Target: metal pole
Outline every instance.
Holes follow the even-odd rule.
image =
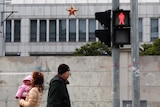
[[[132,107],[140,107],[140,78],[139,63],[139,43],[138,28],[138,0],[131,0],[131,39],[132,43],[131,41],[132,49],[131,47],[132,61],[132,87],[133,85],[132,92]]]
[[[113,103],[112,102],[113,107],[120,107],[120,89],[119,82],[120,84],[119,79],[119,66],[120,66],[119,62],[119,58],[120,54],[119,45],[112,45],[112,54],[113,68],[113,76],[112,74],[113,78],[112,76],[113,81],[112,84],[113,84],[112,93],[113,91],[112,95],[113,93],[112,97],[112,101]],[[112,10],[114,10],[119,9],[119,0],[112,0]],[[112,35],[113,33],[113,28],[112,30]]]
[[[4,56],[4,43],[5,45],[4,40],[4,27],[1,23],[0,27],[0,56]],[[4,0],[2,0],[0,3],[0,9],[1,15],[0,13],[1,17],[0,16],[1,20],[0,19],[1,22],[2,23],[4,16],[3,12],[5,7],[4,6],[5,3]],[[2,4],[2,5],[1,6],[1,4]]]

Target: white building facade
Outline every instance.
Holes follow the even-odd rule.
[[[112,0],[6,0],[4,2],[2,11],[4,11],[1,20],[4,21],[3,29],[4,33],[3,33],[5,41],[5,48],[4,48],[6,56],[35,56],[40,55],[44,56],[67,55],[72,55],[76,48],[78,48],[83,45],[89,42],[98,41],[98,40],[95,36],[95,30],[102,28],[99,23],[99,22],[95,20],[95,12],[101,12],[112,9]],[[154,0],[154,2],[149,0],[139,0],[138,6],[139,28],[139,39],[140,43],[149,43],[155,40],[155,39],[159,38],[160,34],[160,26],[159,28],[160,22],[160,0]],[[130,10],[130,0],[120,0],[120,9]],[[69,9],[73,8],[77,11],[73,12],[75,13],[70,15]]]

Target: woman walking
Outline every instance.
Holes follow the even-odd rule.
[[[42,100],[43,88],[44,80],[44,76],[41,72],[37,71],[35,71],[34,73],[33,71],[32,78],[32,87],[27,96],[25,100],[23,99],[22,98],[19,102],[19,105],[23,107],[38,107],[40,106],[41,98]]]

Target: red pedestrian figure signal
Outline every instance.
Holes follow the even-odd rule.
[[[124,19],[125,21],[125,16],[123,12],[120,12],[119,16],[118,14],[119,25],[124,25],[125,24]]]
[[[112,15],[113,21],[113,27],[130,27],[130,11],[128,10],[114,10],[113,13],[113,17]]]

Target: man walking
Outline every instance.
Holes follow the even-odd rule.
[[[68,80],[67,80],[70,74],[69,70],[70,72],[70,70],[69,66],[65,64],[60,64],[58,68],[58,74],[54,77],[51,79],[49,88],[48,93],[47,103],[47,107],[71,107],[70,100],[67,87],[66,84],[69,84]]]

